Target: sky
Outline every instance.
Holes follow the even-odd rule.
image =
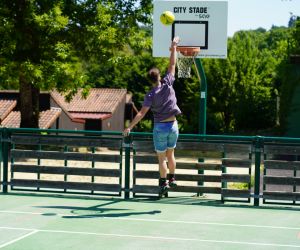
[[[280,26],[287,26],[292,12],[295,15],[300,16],[300,0],[228,0],[228,36],[233,36],[234,32],[241,30],[245,30],[256,29],[260,27],[264,28],[268,30],[273,26],[271,25]]]

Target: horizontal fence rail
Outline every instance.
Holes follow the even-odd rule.
[[[3,161],[5,169],[10,168],[10,176],[6,175],[3,179],[3,192],[7,191],[7,185],[9,184],[12,190],[22,190],[39,191],[92,194],[115,195],[120,196],[122,191],[122,148],[123,138],[114,134],[110,134],[80,133],[73,131],[73,133],[64,133],[65,131],[56,131],[54,134],[52,131],[26,130],[5,130],[1,132],[5,138],[2,143],[6,144],[5,161]]]
[[[34,192],[55,192],[125,196],[125,198],[145,196],[150,197],[158,197],[159,188],[158,183],[159,177],[158,160],[152,143],[152,133],[142,133],[132,132],[129,137],[123,138],[122,132],[100,131],[46,130],[34,129],[16,129],[0,128],[0,171],[2,192],[6,193],[10,190],[18,190]],[[209,194],[224,202],[231,201],[253,203],[256,207],[263,203],[299,205],[300,199],[300,138],[269,137],[257,136],[230,136],[181,134],[179,138],[175,152],[176,160],[176,178],[178,186],[170,189],[169,193],[193,193],[199,196]]]

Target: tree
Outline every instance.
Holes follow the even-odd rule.
[[[290,28],[294,26],[296,22],[297,18],[297,16],[292,13],[290,13],[291,15],[288,23],[288,27]]]
[[[285,33],[280,29],[274,28],[270,32],[254,31],[245,31],[237,32],[233,37],[228,40],[228,58],[225,60],[206,60],[204,64],[209,86],[208,106],[214,115],[215,123],[214,127],[218,128],[223,132],[230,132],[244,130],[252,130],[265,129],[271,127],[275,124],[276,113],[275,92],[275,85],[277,77],[277,68],[280,63],[286,56],[287,44],[287,40],[283,38]]]
[[[290,20],[290,22],[293,21],[288,30],[286,36],[289,41],[289,48],[288,53],[285,53],[288,60],[282,61],[278,70],[278,87],[280,99],[280,132],[284,135],[287,131],[288,119],[290,118],[290,114],[294,112],[291,108],[291,105],[295,97],[296,90],[299,85],[300,80],[300,76],[299,65],[295,63],[298,57],[299,59],[300,49],[300,18],[293,15]]]
[[[291,51],[295,54],[299,54],[300,52],[300,17],[297,17],[297,18],[293,27],[292,33],[293,47],[293,51]]]
[[[112,1],[108,0],[99,2],[95,0],[78,1],[74,0],[14,0],[0,2],[0,34],[2,38],[0,42],[0,79],[3,86],[20,88],[21,127],[38,127],[39,107],[38,99],[40,90],[50,90],[55,88],[66,95],[69,100],[76,93],[78,88],[84,87],[88,89],[87,81],[89,74],[89,66],[96,60],[102,64],[113,61],[118,51],[124,47],[129,36],[134,34],[140,22],[148,22],[151,6],[149,1],[141,1],[140,5],[135,4],[139,1],[128,0],[124,1]]]
[[[64,31],[67,27],[68,23],[68,18],[63,15],[61,2],[57,1],[37,1],[19,0],[17,1],[2,1],[0,6],[1,12],[1,36],[6,38],[2,40],[1,49],[1,57],[3,73],[8,79],[18,83],[20,91],[21,127],[38,127],[39,109],[39,96],[40,88],[51,88],[57,86],[63,88],[68,89],[66,82],[72,82],[73,87],[82,85],[83,74],[79,60],[74,50],[70,44],[64,41]]]

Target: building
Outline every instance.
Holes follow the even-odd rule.
[[[15,128],[20,128],[21,116],[18,105],[19,105],[19,92],[12,90],[13,91],[0,91],[0,127]],[[40,96],[40,109],[39,128],[44,129],[54,128],[57,126],[57,122],[61,113],[61,108],[51,108],[45,105],[45,101],[49,95],[49,94],[42,93]]]
[[[83,99],[81,90],[76,94],[70,102],[67,102],[64,97],[56,91],[50,92],[50,107],[57,107],[62,109],[62,113],[59,122],[59,128],[74,130],[94,130],[98,131],[102,130],[113,131],[122,131],[124,128],[125,113],[126,97],[126,89],[92,88],[87,97]]]
[[[79,90],[70,102],[66,101],[64,96],[56,91],[48,92],[42,92],[40,95],[40,128],[62,129],[73,130],[93,130],[98,131],[102,130],[111,131],[122,131],[124,128],[124,123],[126,119],[131,120],[137,111],[132,101],[132,97],[130,94],[126,94],[126,89],[92,88],[86,98],[82,98],[82,90]],[[11,127],[16,128],[20,126],[19,97],[19,92],[14,90],[8,91],[0,91],[0,126],[5,127]]]

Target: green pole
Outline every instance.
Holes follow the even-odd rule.
[[[200,82],[200,100],[199,119],[199,134],[201,134],[205,135],[206,133],[206,107],[207,87],[207,83],[205,74],[200,58],[195,58],[194,62],[196,67],[198,78]],[[203,175],[204,175],[204,170],[200,169],[199,171],[198,169],[198,174]],[[198,162],[204,162],[204,158],[200,158],[199,157]],[[202,182],[198,182],[199,187],[204,185],[204,183]],[[201,196],[204,194],[202,193],[197,193],[197,196]]]
[[[131,139],[129,136],[124,138],[124,142],[123,146],[125,149],[125,196],[124,194],[125,199],[129,199],[130,197],[130,152],[131,148],[130,147],[131,143]]]
[[[7,128],[4,128],[3,131],[3,136],[2,138],[3,146],[2,150],[3,154],[3,193],[7,193],[8,189],[8,163],[9,139],[9,132]]]
[[[207,82],[205,74],[200,58],[195,58],[195,63],[199,80],[200,82],[200,102],[199,121],[199,134],[206,134],[206,113],[207,93]]]
[[[2,182],[2,177],[1,179],[2,173],[1,175],[2,171],[2,158],[3,160],[2,153],[2,149],[3,151],[2,144],[2,135],[3,137],[2,133],[2,129],[0,127],[0,182]],[[0,186],[0,191],[1,189],[1,187],[2,183]]]
[[[68,160],[66,159],[64,159],[64,167],[67,168],[68,166]],[[64,152],[68,152],[68,150],[69,150],[67,145],[65,145],[64,148]],[[64,182],[67,182],[67,176],[68,178],[67,174],[64,174]],[[67,189],[64,189],[64,192],[67,192]]]
[[[261,156],[263,145],[263,138],[259,136],[258,135],[255,139],[255,177],[254,196],[254,206],[259,206],[260,194],[260,172]]]

